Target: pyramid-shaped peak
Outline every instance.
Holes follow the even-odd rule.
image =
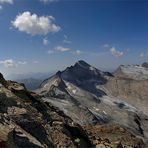
[[[88,63],[83,60],[78,60],[80,61],[76,62],[75,66],[79,66],[87,68],[91,67],[90,66]]]

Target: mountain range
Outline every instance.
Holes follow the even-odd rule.
[[[45,102],[49,102],[53,104],[62,110],[65,114],[69,116],[76,122],[81,125],[90,124],[97,124],[95,123],[104,124],[109,124],[114,123],[119,124],[129,129],[137,135],[147,140],[148,136],[148,120],[147,116],[148,110],[147,111],[148,102],[147,97],[148,99],[148,70],[145,66],[139,65],[122,65],[113,73],[101,71],[90,65],[84,61],[80,60],[70,67],[67,67],[64,71],[60,71],[48,79],[45,80],[36,91],[42,98]]]
[[[59,71],[54,75],[44,80],[36,90],[32,91],[27,90],[24,84],[5,80],[2,74],[0,76],[0,85],[1,83],[0,92],[0,126],[1,130],[0,137],[0,146],[13,148],[18,147],[24,148],[29,147],[37,148],[56,147],[80,147],[84,148],[91,147],[107,147],[120,148],[118,147],[146,148],[148,143],[148,115],[147,117],[148,109],[147,110],[148,102],[148,70],[146,62],[141,65],[122,65],[118,67],[116,71],[112,73],[99,70],[81,59],[72,66],[68,67],[64,71]]]

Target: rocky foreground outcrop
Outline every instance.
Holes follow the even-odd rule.
[[[0,83],[4,86],[1,86],[0,91],[0,147],[9,148],[40,148],[45,147],[43,148],[54,147],[77,147],[77,145],[86,147],[91,146],[91,143],[84,131],[79,125],[74,123],[70,118],[66,116],[59,110],[50,104],[46,104],[41,101],[36,94],[32,94],[26,90],[24,86],[15,82],[10,81],[6,81],[1,74]],[[74,142],[78,138],[81,140],[78,142]],[[82,143],[81,145],[81,141],[83,141]]]
[[[67,116],[60,110],[49,103],[44,103],[37,94],[27,91],[24,85],[11,81],[6,81],[0,73],[0,85],[1,83],[0,90],[0,148],[50,148],[54,147],[61,148],[67,147],[71,148],[76,147],[85,148],[90,147],[107,148],[124,147],[122,146],[129,147],[135,147],[139,148],[146,147],[142,140],[133,135],[128,129],[124,128],[119,125],[112,125],[108,124],[100,125],[94,125],[96,126],[89,125],[82,127],[74,122],[71,118]]]

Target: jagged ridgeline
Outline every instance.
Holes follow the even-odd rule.
[[[126,97],[119,93],[115,95],[113,90],[108,88],[110,84],[118,78],[121,82],[123,77],[119,77],[119,75],[108,73],[110,72],[103,72],[88,64],[84,61],[79,61],[73,66],[69,67],[65,70],[54,75],[43,82],[35,92],[28,91],[24,85],[13,81],[6,81],[1,73],[0,76],[0,148],[34,148],[67,147],[71,148],[72,147],[88,148],[95,147],[101,148],[102,147],[110,147],[114,148],[119,147],[133,147],[141,148],[146,147],[147,133],[147,123],[148,119],[145,113],[145,109],[138,109],[140,108],[139,104],[135,105],[127,101]],[[135,67],[133,66],[134,70],[136,68],[143,71],[146,76],[147,68]],[[146,81],[145,76],[141,79],[137,80],[141,83],[141,81]],[[122,68],[123,73],[127,75],[127,72]],[[129,99],[133,95],[128,95]],[[142,99],[145,99],[142,93]],[[135,81],[137,77],[132,80]]]

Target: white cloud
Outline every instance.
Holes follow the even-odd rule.
[[[13,0],[0,0],[0,10],[4,9],[3,8],[3,6],[1,5],[6,4],[13,4]]]
[[[82,51],[78,50],[77,51],[76,49],[75,54],[79,56],[80,55],[82,54]]]
[[[8,3],[9,4],[13,4],[13,0],[0,0],[0,4]]]
[[[50,3],[57,2],[59,0],[39,0],[45,4]]]
[[[112,47],[110,50],[111,54],[116,57],[120,57],[124,55],[124,52],[122,51],[117,50],[115,47]]]
[[[12,68],[17,67],[17,64],[11,59],[5,59],[7,60],[0,61],[0,64],[2,64],[7,68]]]
[[[10,68],[15,68],[19,65],[24,65],[28,63],[25,61],[15,61],[12,59],[8,59],[0,61],[0,64],[3,64],[5,66],[3,67]]]
[[[28,11],[26,11],[21,14],[17,15],[14,21],[12,21],[12,25],[20,31],[25,32],[28,34],[35,35],[45,35],[49,33],[50,32],[54,33],[59,31],[61,29],[60,26],[59,26],[54,23],[54,19],[55,20],[53,16],[39,16],[36,14],[32,14]]]
[[[53,54],[55,52],[52,50],[48,50],[47,53],[49,54]]]
[[[48,45],[49,43],[48,39],[46,38],[44,38],[43,41],[43,45]]]
[[[55,49],[56,51],[65,52],[70,50],[70,48],[62,47],[63,46],[59,46],[55,47]]]
[[[144,52],[140,53],[140,56],[141,58],[148,57],[148,52]]]

